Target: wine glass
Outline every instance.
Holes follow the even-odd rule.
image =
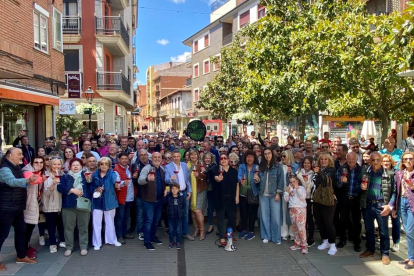
[[[223,166],[220,165],[219,168],[219,174],[222,175],[224,170],[223,171]]]
[[[259,166],[257,165],[256,164],[254,172],[255,174],[259,174],[260,170],[259,172]]]
[[[361,189],[366,190],[367,188],[368,181],[368,177],[365,173],[362,178]]]
[[[204,164],[201,160],[200,165],[200,170],[203,171],[204,169]]]
[[[59,181],[61,177],[61,176],[59,171],[57,169],[55,172],[55,176],[54,177],[58,179]]]
[[[243,174],[241,180],[244,181],[247,179],[246,174]]]
[[[155,167],[151,167],[149,173],[151,175],[155,175],[156,170]]]
[[[318,168],[318,164],[317,160],[313,160],[312,162],[312,166],[314,170],[317,166]]]

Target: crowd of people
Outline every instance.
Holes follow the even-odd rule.
[[[255,227],[258,221],[262,242],[280,245],[283,241],[292,240],[291,250],[300,250],[304,255],[315,244],[314,235],[317,228],[322,242],[316,247],[332,256],[350,240],[356,253],[361,251],[361,238],[366,239],[366,250],[360,254],[361,258],[372,257],[376,249],[376,235],[380,237],[380,248],[383,264],[390,264],[389,253],[399,251],[401,220],[407,235],[408,257],[400,263],[407,269],[414,269],[414,153],[409,146],[414,144],[411,136],[405,140],[405,151],[396,148],[394,136],[386,137],[383,149],[367,146],[362,149],[360,140],[352,138],[345,142],[339,137],[330,138],[328,132],[316,144],[309,140],[301,142],[289,135],[286,145],[280,147],[278,137],[263,137],[232,135],[226,141],[222,136],[208,137],[198,142],[186,137],[161,133],[153,136],[142,134],[126,137],[104,134],[98,131],[94,135],[83,133],[76,144],[71,136],[65,135],[57,140],[53,137],[46,138],[44,147],[34,148],[30,146],[28,137],[21,133],[4,155],[0,164],[0,250],[13,225],[17,263],[36,264],[37,252],[31,245],[33,231],[37,224],[39,232],[39,244],[43,246],[48,242],[50,253],[55,253],[62,247],[66,256],[71,256],[75,246],[75,235],[78,235],[80,255],[87,256],[90,242],[94,250],[100,250],[104,243],[118,247],[135,238],[141,240],[146,249],[153,250],[163,243],[156,230],[163,222],[169,248],[181,249],[182,239],[202,241],[216,230],[213,221],[215,213],[219,245],[225,246],[228,240],[226,230],[229,226],[238,231],[238,239],[252,240],[256,236]],[[392,247],[388,232],[389,219],[392,223]],[[6,266],[0,263],[0,271],[6,271]],[[189,234],[191,222],[195,233]],[[361,214],[366,232],[362,231]],[[376,234],[375,219],[380,233]]]

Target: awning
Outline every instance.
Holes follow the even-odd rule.
[[[50,94],[50,95],[32,91],[20,88],[12,87],[4,85],[0,85],[0,98],[5,99],[14,100],[23,102],[43,104],[57,106],[59,105],[59,96]]]

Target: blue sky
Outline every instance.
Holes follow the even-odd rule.
[[[138,27],[136,31],[136,39],[135,43],[136,49],[136,60],[140,72],[136,75],[138,84],[145,84],[145,76],[147,67],[166,62],[179,60],[185,57],[185,52],[191,53],[191,48],[185,45],[181,42],[209,24],[210,16],[210,3],[215,0],[139,0],[138,7]]]

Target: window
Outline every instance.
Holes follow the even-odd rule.
[[[202,73],[206,74],[210,73],[210,60],[207,60],[203,61],[203,66],[204,72]]]
[[[250,10],[247,11],[242,14],[241,14],[239,19],[240,25],[239,24],[240,28],[241,28],[245,26],[249,23],[250,19]]]
[[[194,100],[195,102],[199,101],[199,89],[197,88],[198,89],[194,89]]]
[[[220,63],[221,57],[222,56],[218,55],[218,60],[217,62],[213,64],[213,71],[216,71],[220,69]]]
[[[79,71],[80,67],[79,60],[79,50],[64,50],[65,71]]]
[[[195,41],[194,44],[194,52],[198,52],[198,41]]]
[[[63,51],[62,34],[62,15],[57,9],[53,8],[53,48],[54,48],[62,52]]]
[[[265,6],[259,5],[258,6],[258,19],[259,19],[265,16],[266,12],[265,10]]]
[[[40,13],[36,11],[34,11],[34,46],[37,49],[46,53],[48,53],[48,21],[47,17]]]
[[[209,45],[209,35],[207,35],[209,34],[205,35],[204,40],[204,47],[208,47]]]
[[[197,63],[195,66],[194,64],[193,71],[193,78],[195,78],[199,76],[199,66]]]

